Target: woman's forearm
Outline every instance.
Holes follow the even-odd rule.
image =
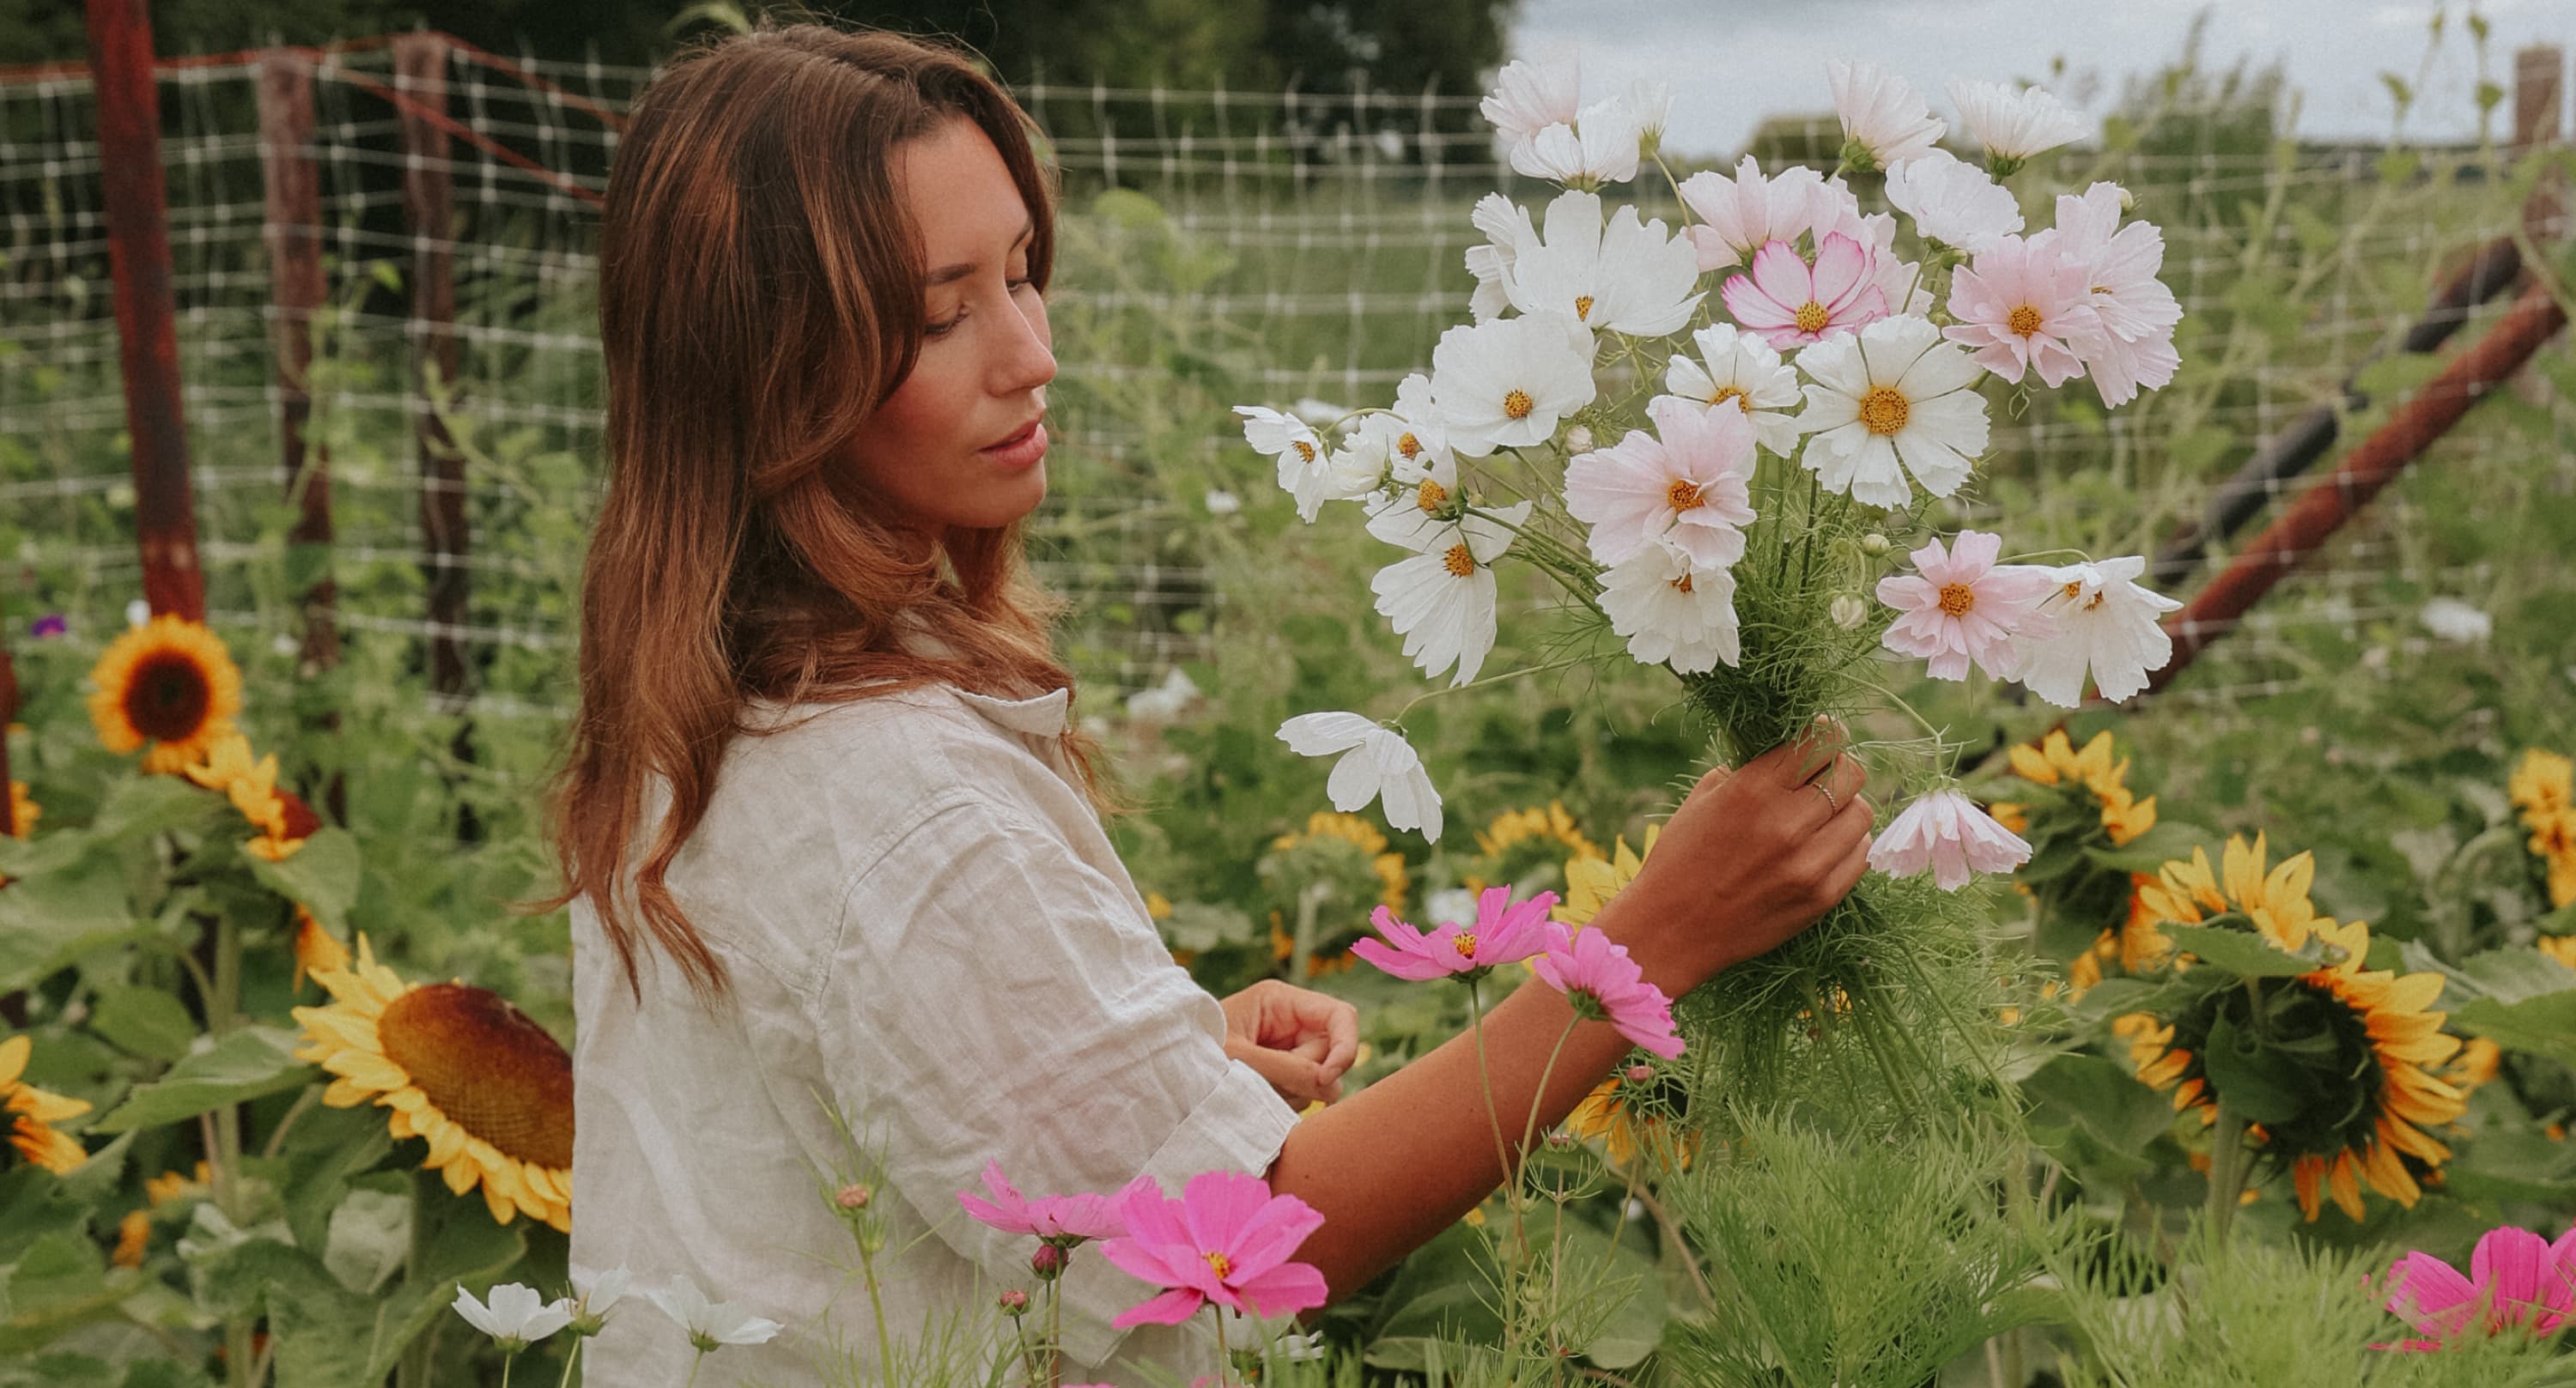
[[[1324,1225],[1302,1245],[1297,1258],[1320,1269],[1337,1301],[1459,1219],[1508,1179],[1503,1150],[1517,1167],[1525,1129],[1537,1140],[1565,1118],[1630,1046],[1607,1022],[1579,1022],[1563,995],[1512,965],[1483,981],[1488,995],[1512,989],[1484,1018],[1485,1072],[1489,1074],[1505,1147],[1499,1147],[1472,1033],[1462,1033],[1408,1066],[1296,1125],[1268,1175],[1274,1192],[1297,1195],[1325,1216]]]

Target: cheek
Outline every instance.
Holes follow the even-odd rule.
[[[880,457],[918,458],[927,453],[945,452],[960,439],[970,411],[971,396],[926,353],[912,372],[871,418],[869,429]]]

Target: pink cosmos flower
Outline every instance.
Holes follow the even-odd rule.
[[[1573,932],[1561,923],[1550,922],[1546,929],[1546,952],[1534,961],[1534,971],[1550,985],[1566,993],[1580,1015],[1607,1021],[1634,1044],[1668,1060],[1682,1054],[1686,1046],[1675,1030],[1670,1000],[1659,988],[1643,980],[1642,971],[1623,946],[1611,941],[1600,929]]]
[[[2408,1340],[2393,1348],[2429,1351],[2474,1329],[2489,1336],[2506,1328],[2528,1324],[2539,1335],[2553,1334],[2576,1310],[2576,1228],[2551,1243],[2525,1228],[2499,1227],[2482,1236],[2473,1250],[2470,1275],[2465,1278],[2445,1261],[2418,1250],[2395,1262],[2386,1278],[2387,1310],[2408,1320],[2425,1338]]]
[[[1241,1172],[1211,1171],[1190,1178],[1181,1199],[1169,1199],[1147,1178],[1129,1186],[1120,1198],[1127,1234],[1101,1244],[1102,1255],[1119,1268],[1166,1290],[1112,1319],[1114,1329],[1144,1323],[1178,1325],[1209,1303],[1265,1318],[1288,1315],[1324,1304],[1328,1286],[1317,1267],[1286,1260],[1324,1221],[1322,1215],[1296,1196],[1273,1194],[1265,1180]]]
[[[1860,217],[1858,201],[1838,179],[1829,183],[1814,169],[1793,165],[1766,179],[1753,155],[1743,156],[1732,177],[1714,170],[1699,171],[1677,185],[1681,200],[1702,222],[1686,229],[1698,252],[1698,265],[1702,272],[1737,265],[1769,241],[1795,242],[1801,235],[1826,233],[1844,219]]]
[[[1929,675],[1938,679],[1964,680],[1971,661],[1995,679],[2017,678],[2017,662],[2012,637],[2044,623],[2037,610],[2055,589],[2048,570],[2035,566],[1997,566],[2000,536],[1964,530],[1947,553],[1937,537],[1910,556],[1919,574],[1883,577],[1875,589],[1879,600],[1903,613],[1882,637],[1886,649],[1929,659]]]
[[[1590,525],[1589,548],[1596,561],[1616,567],[1657,541],[1670,542],[1700,568],[1728,568],[1744,555],[1743,528],[1755,519],[1748,488],[1755,461],[1755,429],[1749,414],[1741,410],[1709,410],[1675,396],[1658,396],[1648,407],[1656,432],[1632,431],[1616,445],[1577,456],[1568,463],[1564,484],[1569,513]]]
[[[2032,847],[1981,810],[1956,789],[1940,789],[1917,798],[1874,840],[1867,859],[1870,867],[1893,877],[1917,875],[1931,867],[1939,889],[1956,892],[1974,872],[2007,873],[2030,859]]]
[[[1427,933],[1399,920],[1382,905],[1372,913],[1372,924],[1387,938],[1388,944],[1364,938],[1353,945],[1351,952],[1385,972],[1411,982],[1458,976],[1478,977],[1492,967],[1529,958],[1545,946],[1540,928],[1559,897],[1546,891],[1518,904],[1511,902],[1509,887],[1494,887],[1480,893],[1474,922],[1442,923]]]
[[[2056,387],[2084,372],[2077,344],[2087,343],[2102,330],[2084,263],[2066,252],[2056,237],[2031,240],[2007,235],[1956,272],[1949,309],[1961,322],[1944,330],[1947,337],[1971,348],[1974,360],[2006,381],[2018,382],[2026,371],[2036,371],[2045,385]]]
[[[962,1191],[957,1196],[963,1208],[975,1219],[1005,1233],[1031,1235],[1050,1241],[1108,1238],[1125,1231],[1117,1207],[1123,1195],[1078,1194],[1066,1196],[1025,1197],[1006,1180],[997,1160],[988,1162],[982,1178],[993,1199],[988,1201]],[[1151,1184],[1150,1177],[1138,1177],[1140,1183]]]
[[[1724,304],[1740,326],[1782,350],[1815,342],[1888,316],[1886,296],[1873,280],[1873,254],[1858,241],[1837,231],[1822,236],[1812,267],[1786,241],[1767,242],[1753,257],[1751,275],[1732,275],[1721,289]]]

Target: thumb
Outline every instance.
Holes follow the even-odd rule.
[[[1339,1081],[1325,1082],[1317,1064],[1293,1052],[1257,1046],[1229,1044],[1228,1049],[1233,1058],[1241,1060],[1251,1067],[1285,1099],[1300,1104],[1320,1099],[1328,1102],[1338,1097],[1340,1089]]]

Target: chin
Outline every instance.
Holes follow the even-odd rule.
[[[1042,459],[1023,472],[993,479],[967,506],[961,506],[949,520],[950,525],[980,529],[998,529],[1024,520],[1039,509],[1047,495],[1046,461]]]

